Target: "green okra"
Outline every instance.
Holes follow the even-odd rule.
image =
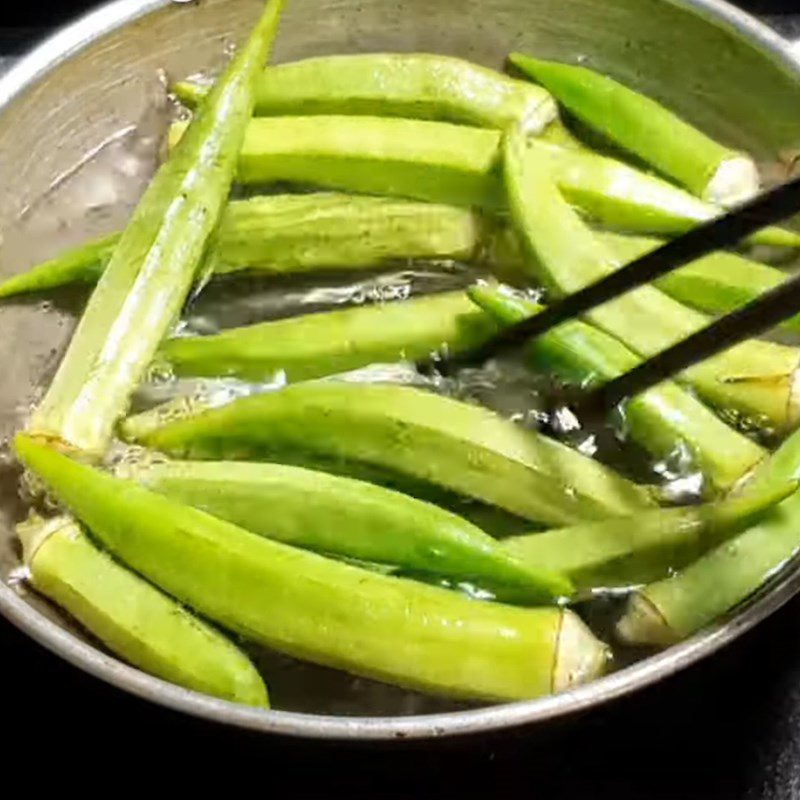
[[[667,576],[671,570],[681,568],[751,524],[797,489],[797,481],[781,483],[738,497],[710,504],[650,511],[627,517],[508,538],[502,542],[503,549],[523,562],[569,575],[579,590],[619,588],[651,582]]]
[[[672,382],[665,382],[628,400],[624,408],[625,433],[657,458],[666,458],[684,446],[714,490],[727,490],[764,459],[767,453],[749,438],[729,427],[691,394]],[[526,355],[534,369],[554,372],[564,379],[582,386],[611,380],[637,366],[643,360],[617,339],[589,324],[574,319],[529,342]],[[503,325],[513,324],[538,313],[543,307],[517,292],[480,282],[467,291],[472,300]]]
[[[471,580],[484,580],[514,587],[525,592],[528,598],[549,601],[572,595],[571,583],[556,573],[540,570],[529,562],[523,565],[505,552],[494,539],[464,519],[437,506],[373,484],[301,468],[271,463],[170,461],[138,464],[120,473],[172,499],[203,510],[253,533],[317,552]]]
[[[661,277],[654,283],[658,288],[677,301],[712,314],[725,314],[753,300],[763,293],[778,286],[787,279],[787,273],[762,263],[725,251],[718,251]],[[661,240],[651,238],[605,234],[603,239],[617,258],[624,262],[632,261],[663,244]],[[793,332],[800,332],[800,315],[783,322],[780,327]]]
[[[549,165],[515,133],[505,137],[505,176],[512,219],[521,242],[528,270],[556,296],[568,295],[610,274],[619,266],[612,254],[563,199],[551,176]],[[793,426],[800,416],[796,384],[797,370],[800,365],[800,350],[765,341],[751,339],[691,367],[677,376],[678,381],[689,385],[706,401],[727,411],[735,412],[763,424],[778,428]],[[708,325],[710,320],[705,316],[676,302],[652,286],[643,286],[587,313],[587,320],[621,341],[643,358],[651,357]]]
[[[206,260],[206,266],[217,275],[245,271],[272,276],[347,269],[375,268],[395,261],[416,260],[473,261],[482,259],[481,247],[487,235],[487,221],[467,208],[387,198],[319,192],[310,194],[259,196],[229,203],[223,213],[215,240]],[[99,278],[112,254],[120,234],[113,234],[71,251],[0,283],[0,298],[44,290],[75,282],[91,283]]]
[[[9,277],[0,284],[0,298],[6,298],[26,293],[43,291],[75,283],[93,284],[99,280],[106,268],[120,239],[120,233],[114,233],[65,252],[22,273]]]
[[[253,33],[223,73],[168,161],[160,168],[138,205],[96,287],[49,390],[29,422],[28,431],[95,454],[101,454],[109,442],[116,420],[124,414],[131,392],[148,367],[158,345],[182,307],[228,195],[254,100],[254,85],[270,49],[282,8],[282,0],[270,0]]]
[[[205,460],[278,460],[359,476],[361,468],[390,475],[405,489],[407,483],[431,485],[502,508],[518,516],[549,524],[568,524],[628,513],[654,506],[649,490],[631,483],[605,466],[535,432],[529,431],[483,408],[406,386],[315,381],[288,387],[280,391],[239,399],[221,408],[147,430],[139,442],[175,457]],[[123,425],[121,434],[130,439],[131,429]]]
[[[759,175],[752,158],[718,143],[651,98],[637,92],[606,76],[585,67],[536,59],[515,52],[509,57],[512,64],[551,92],[571,113],[615,143],[654,167],[662,174],[682,184],[695,194],[710,202],[725,205],[735,205],[754,195],[759,190]]]
[[[370,194],[386,195],[464,206],[474,206],[495,211],[506,209],[501,177],[501,135],[499,131],[421,120],[394,118],[331,116],[255,118],[250,124],[240,156],[237,178],[242,183],[260,185],[285,182]],[[528,146],[548,161],[561,191],[584,214],[608,227],[635,232],[667,235],[684,232],[719,215],[720,209],[655,176],[649,175],[621,162],[583,149],[563,148],[532,137]],[[790,247],[800,247],[799,234],[777,228],[767,228],[752,237],[753,242]],[[183,134],[185,123],[175,123],[169,131],[173,145]]]
[[[116,558],[194,610],[239,635],[294,657],[416,689],[463,698],[509,700],[540,696],[589,680],[603,671],[608,651],[572,612],[557,607],[524,609],[471,600],[452,592],[370,572],[249,533],[239,527],[78,462],[22,434],[14,442],[19,457]]]
[[[439,351],[458,352],[480,344],[498,330],[491,318],[474,306],[462,290],[406,300],[320,312],[228,330],[209,336],[172,338],[162,344],[158,359],[177,376],[233,376],[241,379],[259,381],[282,373],[292,382],[339,373],[376,363],[424,359]]]
[[[137,668],[183,687],[224,699],[252,706],[268,707],[268,697],[263,681],[247,656],[221,634],[197,618],[178,603],[97,549],[75,521],[68,516],[46,520],[34,518],[17,527],[33,587],[68,612],[113,652]]]
[[[260,116],[280,116],[296,114],[319,115],[337,114],[403,117],[445,121],[490,128],[502,129],[515,124],[528,134],[537,134],[557,115],[556,105],[549,93],[539,87],[458,58],[426,53],[396,54],[375,53],[316,57],[267,68],[256,94],[255,113]],[[206,94],[206,86],[189,82],[179,82],[171,89],[185,105],[195,109]]]
[[[677,574],[649,585],[632,595],[625,613],[618,623],[617,632],[623,640],[637,644],[671,644],[702,629],[748,598],[800,551],[800,492],[796,491],[749,529],[709,552]],[[742,497],[800,479],[800,433],[795,432],[757,472],[753,482],[743,487]]]

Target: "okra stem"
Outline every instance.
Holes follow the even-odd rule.
[[[672,382],[666,382],[626,401],[624,409],[625,433],[659,459],[667,458],[685,447],[713,490],[729,489],[766,456],[766,452],[751,440],[728,426],[692,395]],[[641,359],[618,340],[592,325],[576,320],[559,326],[529,343],[526,354],[534,369],[553,371],[561,377],[580,386],[587,386],[597,381],[606,382],[641,364]],[[469,297],[503,325],[513,324],[539,312],[543,307],[508,289],[481,283],[468,289]]]
[[[163,335],[176,317],[193,282],[196,271],[228,195],[241,145],[252,110],[255,81],[270,49],[282,7],[282,0],[270,0],[252,35],[222,75],[170,159],[160,168],[138,206],[96,288],[49,390],[29,422],[28,431],[100,455],[109,442],[114,424],[126,409],[130,393],[147,368]]]
[[[618,267],[611,253],[588,228],[562,197],[552,178],[547,160],[538,157],[538,149],[528,149],[524,139],[513,133],[506,136],[504,171],[512,219],[522,244],[529,271],[557,296],[567,295],[606,276]],[[794,425],[799,415],[795,385],[800,353],[797,349],[759,340],[748,340],[681,373],[676,379],[691,386],[708,402],[725,410],[742,414],[759,423],[779,428]],[[709,321],[707,317],[681,305],[651,286],[645,286],[601,306],[586,315],[591,322],[618,339],[644,358],[650,357],[705,327]]]
[[[48,520],[34,519],[17,527],[33,587],[73,616],[112,651],[131,664],[151,674],[181,686],[227,700],[260,707],[268,707],[267,691],[258,673],[247,657],[224,636],[197,618],[177,602],[131,572],[94,546],[75,521],[67,516]]]
[[[653,166],[664,175],[681,183],[695,194],[713,203],[732,205],[742,202],[758,191],[759,177],[755,164],[749,156],[721,145],[652,99],[631,89],[608,77],[584,67],[536,59],[517,53],[510,55],[511,63],[550,91],[570,112],[617,144]]]
[[[629,513],[654,506],[648,489],[635,485],[594,460],[479,407],[406,386],[313,381],[270,393],[239,399],[226,406],[148,430],[140,442],[175,457],[206,460],[278,460],[360,477],[365,469],[370,480],[377,469],[383,478],[416,493],[419,483],[433,485],[504,509],[519,516],[550,524],[567,524]]]
[[[538,134],[556,115],[556,106],[551,96],[542,88],[458,58],[424,53],[398,54],[377,53],[315,57],[268,68],[257,88],[255,113],[260,116],[345,114],[352,115],[393,116],[445,121],[491,128],[503,129],[509,125],[518,125],[528,134]],[[171,89],[190,108],[196,107],[207,91],[201,85],[181,81]]]
[[[455,593],[396,578],[380,575],[269,540],[143,488],[93,469],[25,436],[17,436],[16,452],[115,557],[196,611],[244,637],[289,655],[406,687],[458,697],[493,700],[525,699],[564,689],[597,676],[605,666],[607,650],[572,612],[558,608],[522,609],[466,599]]]

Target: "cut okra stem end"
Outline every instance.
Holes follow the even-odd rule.
[[[574,612],[564,611],[559,632],[553,672],[553,692],[559,692],[586,683],[601,676],[608,668],[612,660],[612,653],[610,648],[596,637],[581,619]]]
[[[703,195],[703,199],[716,205],[720,205],[725,207],[734,206],[751,198],[760,190],[760,179],[756,165],[750,157],[745,155],[736,155],[721,162],[710,179]]]
[[[649,645],[667,647],[680,642],[680,637],[669,625],[657,607],[646,597],[638,592],[630,596],[625,613],[618,622],[615,631],[618,638],[625,643],[633,645]]]

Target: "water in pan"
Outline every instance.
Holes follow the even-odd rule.
[[[122,224],[151,175],[158,156],[163,128],[171,112],[162,102],[141,123],[112,137],[60,180],[4,234],[2,272],[8,274]],[[267,281],[244,277],[213,281],[192,300],[176,332],[180,334],[206,334],[229,327],[361,303],[380,303],[465,286],[475,278],[475,271],[460,264],[423,265],[401,264],[371,273],[345,271],[322,279]],[[247,646],[267,679],[275,707],[289,710],[346,715],[406,715],[464,708],[464,704],[428,697],[301,662],[261,649]],[[349,380],[370,380],[414,383],[427,389],[483,404],[526,426],[540,426],[551,386],[547,377],[531,375],[516,357],[512,356],[446,379],[419,375],[409,364],[377,365],[348,376]],[[674,482],[690,501],[700,488],[691,464],[679,453],[667,463],[653,464],[629,444],[622,443],[613,425],[562,429],[565,441],[644,482]],[[19,312],[30,316],[31,332],[43,326],[63,327],[62,341],[85,297],[85,290],[59,292],[45,308],[39,300]],[[192,383],[161,378],[141,387],[134,402],[138,410],[196,388]],[[19,519],[25,510],[17,494],[18,471],[9,458],[3,459],[0,503],[5,520]],[[619,608],[619,598],[602,597],[578,609],[601,637],[609,639],[609,624]],[[466,511],[494,533],[519,529],[519,521],[472,507]],[[31,368],[40,389],[48,384],[61,353],[50,347]],[[13,562],[2,563],[2,575],[50,615],[71,626],[57,611],[26,591]],[[210,387],[223,397],[278,388],[280,377],[274,383],[259,386],[226,382]],[[18,427],[37,398],[36,391],[2,423],[4,434]],[[642,654],[632,651],[616,650],[616,665],[622,665]]]

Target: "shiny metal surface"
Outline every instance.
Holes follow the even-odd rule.
[[[595,66],[660,98],[716,135],[753,152],[780,177],[779,155],[800,148],[800,69],[787,42],[749,17],[718,0],[324,0],[291,0],[276,45],[275,61],[341,51],[427,50],[456,54],[498,67],[509,50],[518,49]],[[146,176],[134,164],[97,216],[51,188],[91,151],[129,125],[158,129],[166,120],[152,116],[153,98],[162,92],[159,69],[178,77],[220,64],[230,38],[240,36],[258,12],[262,0],[204,0],[198,4],[150,0],[117,0],[55,35],[0,79],[0,229],[6,238],[0,256],[0,272],[9,273],[72,242],[120,223]],[[356,739],[422,738],[471,733],[544,721],[591,707],[658,681],[720,648],[769,615],[800,590],[800,567],[789,567],[732,617],[686,642],[579,689],[537,701],[426,716],[354,718],[247,709],[185,691],[131,669],[92,646],[53,609],[7,582],[19,560],[10,527],[20,511],[14,466],[2,462],[0,474],[0,612],[46,647],[92,674],[130,692],[178,710],[246,728],[298,736]],[[51,374],[67,335],[66,316],[31,305],[0,309],[0,357],[4,379],[0,385],[0,436],[9,438]],[[152,164],[157,152],[157,136],[149,138],[139,163]],[[47,221],[43,228],[20,225],[31,207]]]

